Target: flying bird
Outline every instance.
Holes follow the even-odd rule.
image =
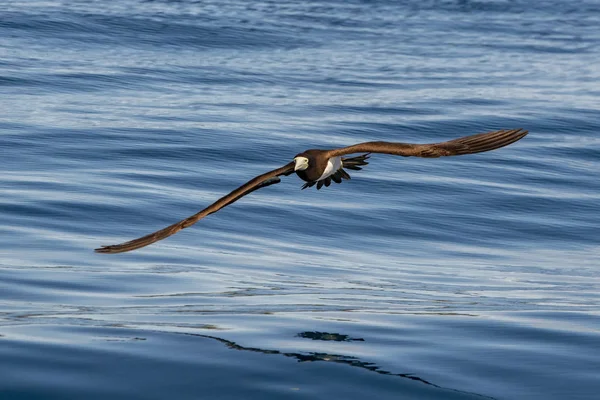
[[[254,191],[280,182],[280,176],[287,176],[296,173],[305,183],[301,189],[316,186],[319,190],[323,186],[328,187],[332,182],[341,183],[343,179],[351,179],[346,170],[361,170],[365,166],[370,155],[374,153],[431,158],[479,153],[497,149],[515,142],[527,135],[528,131],[521,129],[502,130],[468,136],[444,142],[429,144],[417,144],[376,141],[361,143],[346,147],[328,150],[310,149],[298,154],[288,164],[254,178],[197,213],[165,228],[142,237],[120,244],[103,246],[94,250],[99,253],[120,253],[137,249],[166,238],[231,204]],[[363,154],[348,158],[344,156],[363,152]]]

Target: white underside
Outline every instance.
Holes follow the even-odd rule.
[[[317,181],[321,181],[334,174],[338,169],[342,167],[342,162],[341,157],[334,157],[329,159],[326,167],[322,175]]]

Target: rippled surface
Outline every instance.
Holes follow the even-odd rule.
[[[595,1],[485,1],[337,2],[129,1],[7,2],[0,8],[0,211],[0,395],[10,399],[53,398],[230,398],[592,399],[600,389],[600,182],[600,84],[600,5]],[[435,160],[374,156],[370,165],[347,182],[321,190],[299,190],[301,182],[293,176],[248,197],[169,239],[133,253],[111,256],[92,253],[92,248],[138,237],[186,217],[259,173],[281,166],[303,149],[336,147],[371,140],[434,142],[495,129],[525,127],[532,133],[517,144],[492,153]]]

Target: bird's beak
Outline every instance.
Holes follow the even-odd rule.
[[[308,165],[308,160],[304,157],[298,157],[294,158],[295,165],[294,167],[294,171],[303,170],[307,169]]]

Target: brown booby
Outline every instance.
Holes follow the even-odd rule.
[[[100,253],[118,253],[134,250],[148,245],[168,237],[231,204],[248,194],[258,189],[280,182],[280,176],[287,176],[295,172],[305,183],[302,189],[316,185],[319,190],[323,185],[328,186],[333,182],[341,183],[342,179],[351,179],[345,169],[360,170],[362,166],[367,165],[367,160],[371,153],[378,153],[396,155],[407,157],[412,156],[430,158],[470,154],[493,150],[506,146],[523,138],[528,132],[522,129],[502,130],[468,136],[444,142],[429,144],[396,143],[379,141],[361,143],[346,147],[329,150],[310,149],[297,154],[291,162],[279,168],[258,176],[221,198],[203,210],[181,221],[153,233],[121,244],[104,246],[94,250]],[[365,153],[360,156],[345,158],[343,156],[357,153]]]

